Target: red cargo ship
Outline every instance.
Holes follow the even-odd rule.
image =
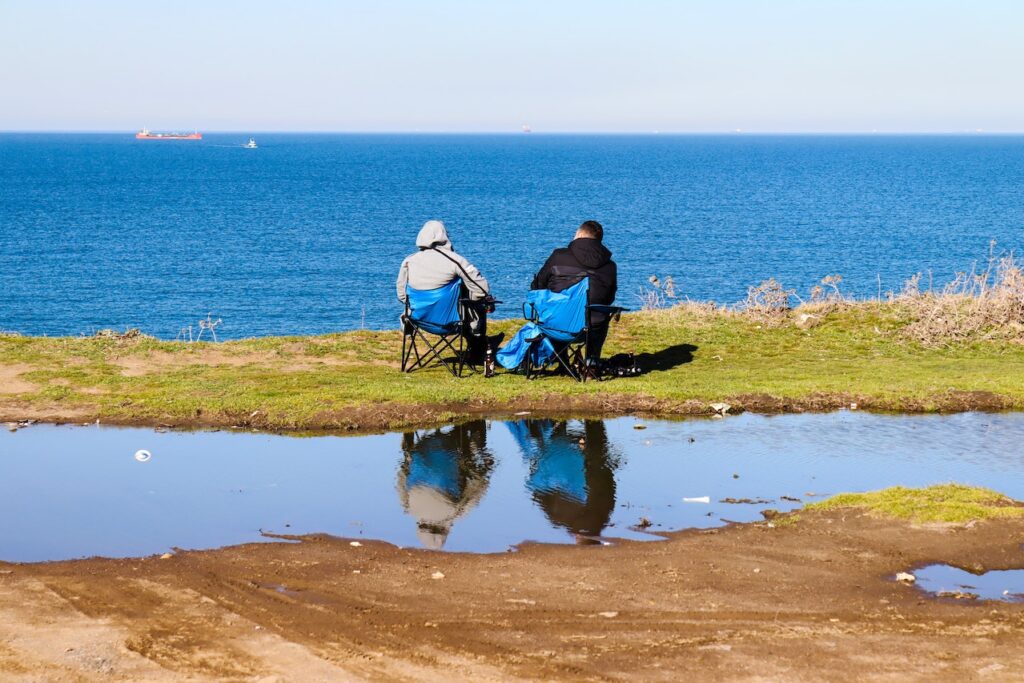
[[[190,134],[174,133],[154,133],[144,128],[135,135],[136,139],[172,140],[202,140],[202,134],[195,132]]]

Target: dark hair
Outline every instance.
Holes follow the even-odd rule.
[[[592,220],[587,220],[580,225],[579,230],[589,236],[599,241],[603,240],[603,227],[599,222]]]

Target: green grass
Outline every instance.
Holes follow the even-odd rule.
[[[861,408],[900,411],[960,410],[974,408],[1024,409],[1024,345],[1010,341],[981,341],[949,348],[924,348],[899,333],[907,323],[898,305],[874,303],[846,307],[826,315],[819,325],[804,331],[791,322],[768,324],[753,317],[684,307],[626,315],[614,327],[605,352],[634,351],[649,371],[640,377],[579,385],[562,376],[528,381],[511,373],[488,380],[478,375],[455,380],[440,368],[404,375],[397,370],[400,333],[363,331],[313,337],[273,337],[221,343],[188,344],[147,339],[0,337],[0,374],[6,366],[19,366],[18,379],[35,387],[17,394],[0,389],[0,412],[5,418],[70,416],[116,422],[197,424],[245,424],[269,428],[341,428],[374,429],[450,419],[472,411],[501,413],[513,409],[681,414],[708,412],[707,403],[720,400],[748,409],[826,409],[857,402]],[[491,327],[512,334],[518,323],[502,320]]]
[[[951,483],[916,489],[912,488],[896,487],[865,493],[843,493],[824,501],[807,505],[806,510],[833,510],[843,508],[864,508],[876,515],[908,520],[919,523],[933,522],[956,523],[996,518],[1024,518],[1024,505],[992,490]]]

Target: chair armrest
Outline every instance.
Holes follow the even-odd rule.
[[[624,312],[631,311],[627,308],[618,306],[594,304],[588,304],[587,308],[592,311],[604,313],[611,315],[615,315]]]

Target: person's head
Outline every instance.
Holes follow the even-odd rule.
[[[419,249],[426,249],[434,247],[443,247],[452,248],[444,223],[438,220],[429,220],[423,226],[417,235],[416,244]]]
[[[603,227],[599,222],[592,220],[587,220],[580,225],[575,234],[575,238],[584,238],[595,239],[599,241],[603,241]]]

